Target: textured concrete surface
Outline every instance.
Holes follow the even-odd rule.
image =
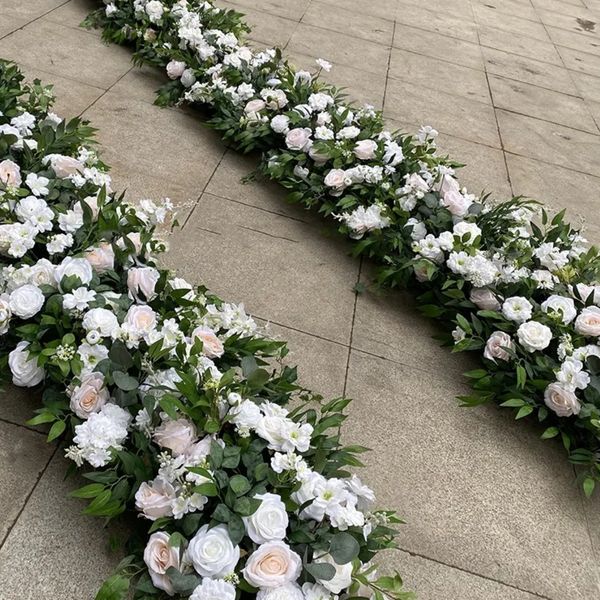
[[[0,0],[0,56],[16,59],[28,75],[56,85],[59,112],[93,119],[118,188],[140,196],[170,196],[180,209],[183,229],[172,237],[169,264],[230,300],[240,301],[292,347],[290,361],[298,363],[304,383],[327,395],[346,393],[355,398],[345,438],[373,447],[364,476],[375,488],[383,505],[397,508],[408,521],[399,540],[401,553],[386,553],[383,563],[404,573],[407,585],[418,590],[420,600],[594,600],[600,596],[600,498],[583,499],[559,447],[540,440],[536,426],[516,423],[493,407],[470,410],[459,408],[454,397],[466,390],[459,374],[473,364],[468,357],[451,355],[432,340],[436,328],[416,314],[409,294],[352,293],[357,280],[368,284],[371,265],[347,257],[348,245],[336,239],[318,218],[284,202],[284,191],[261,181],[243,185],[239,179],[253,170],[256,160],[231,153],[190,112],[152,107],[153,92],[164,78],[153,70],[132,68],[128,50],[101,45],[97,32],[82,31],[77,25],[95,3],[91,0]],[[308,67],[316,56],[335,63],[329,78],[346,87],[350,96],[383,108],[391,126],[411,130],[428,123],[440,130],[440,149],[467,163],[462,179],[474,192],[489,191],[502,200],[515,193],[537,197],[555,208],[566,206],[572,219],[585,219],[590,240],[600,242],[598,199],[600,172],[600,0],[235,0],[220,3],[246,12],[257,44],[280,43],[298,66]],[[118,558],[106,551],[109,534],[96,521],[78,516],[80,502],[64,498],[74,483],[62,481],[64,462],[44,446],[42,434],[21,426],[35,404],[35,397],[8,389],[0,402],[0,596],[4,600],[87,600]]]

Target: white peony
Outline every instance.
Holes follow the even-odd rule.
[[[44,378],[44,369],[38,366],[36,357],[31,357],[28,350],[29,342],[22,341],[17,344],[16,348],[9,353],[8,364],[12,374],[12,380],[14,384],[20,387],[33,387],[40,383]]]
[[[305,600],[305,596],[301,588],[295,583],[289,583],[276,588],[266,588],[259,590],[256,596],[256,600]],[[329,600],[327,597],[323,600]]]
[[[256,495],[254,498],[261,501],[261,505],[251,516],[243,518],[248,535],[255,543],[260,544],[276,540],[283,540],[286,536],[286,532],[289,522],[289,518],[285,505],[278,494],[265,493]]]
[[[178,79],[182,75],[186,68],[186,64],[181,61],[172,60],[166,65],[166,70],[167,74],[170,79]]]
[[[213,579],[205,578],[199,586],[195,588],[189,600],[235,600],[236,596],[236,589],[232,584],[221,579]]]
[[[210,529],[208,525],[203,525],[190,541],[188,548],[188,555],[193,564],[195,570],[203,577],[222,578],[234,572],[235,568],[240,557],[240,547],[232,544],[226,525],[219,525]]]
[[[38,313],[44,305],[45,297],[39,288],[34,285],[27,284],[18,288],[11,293],[9,299],[9,306],[13,314],[23,319],[29,319]]]
[[[520,343],[526,351],[531,352],[539,351],[548,347],[552,339],[552,330],[548,327],[536,321],[529,321],[520,325],[517,331],[518,338]]]

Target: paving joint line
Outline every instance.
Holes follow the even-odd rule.
[[[48,435],[44,432],[22,423],[13,421],[4,417],[0,417],[0,422],[10,425],[15,426],[41,435],[45,436]]]
[[[27,506],[33,494],[42,478],[46,472],[51,462],[58,451],[60,446],[58,443],[48,459],[46,463],[36,478],[35,482],[31,489],[25,498],[23,503],[12,523],[8,528],[6,533],[2,540],[0,540],[0,550],[2,549]]]
[[[345,370],[344,381],[342,395],[346,396],[351,357],[353,345],[353,339],[355,322],[356,318],[359,293],[355,287],[354,291],[353,308],[351,323],[349,340],[347,358]],[[364,258],[361,256],[359,260],[356,283],[357,286],[360,283]]]
[[[543,594],[527,589],[518,586],[501,580],[496,579],[490,576],[475,572],[470,570],[426,555],[421,553],[417,552],[398,546],[398,549],[412,556],[424,559],[468,574],[477,577],[511,588],[518,591],[532,595],[543,600],[563,600],[565,599],[552,598]]]
[[[27,22],[23,25],[5,35],[0,38],[2,40],[8,37],[18,31],[20,31],[27,27],[31,24],[41,19],[52,12],[65,5],[69,3],[72,0],[66,0],[63,3],[39,15],[30,21]]]

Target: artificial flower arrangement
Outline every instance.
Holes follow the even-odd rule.
[[[105,0],[106,5],[89,16],[84,25],[104,28],[104,40],[134,46],[136,61],[164,68],[170,81],[158,91],[157,105],[183,104],[208,106],[213,113],[209,123],[221,132],[227,143],[243,152],[257,149],[265,152],[260,171],[289,190],[288,199],[338,220],[340,232],[355,240],[354,252],[370,257],[379,267],[375,284],[417,288],[421,312],[455,328],[445,336],[454,351],[478,351],[483,367],[467,373],[474,393],[460,398],[464,406],[473,406],[492,401],[514,410],[517,420],[530,416],[542,423],[542,438],[560,438],[572,462],[581,466],[580,479],[588,496],[600,479],[600,298],[598,254],[560,214],[550,218],[540,204],[520,197],[494,205],[487,196],[477,197],[461,187],[455,176],[456,163],[435,155],[435,130],[426,126],[415,136],[385,131],[381,113],[368,106],[359,108],[347,101],[343,93],[318,77],[332,66],[320,58],[315,73],[297,69],[284,60],[279,49],[255,51],[242,40],[248,30],[239,13],[199,0]]]
[[[51,111],[52,93],[37,81],[27,86],[15,64],[0,63],[0,373],[18,386],[41,390],[42,406],[29,424],[49,426],[48,440],[65,440],[66,454],[89,482],[72,494],[89,502],[85,513],[109,520],[127,512],[138,516],[127,544],[130,553],[96,596],[98,600],[189,598],[193,600],[333,600],[338,598],[411,599],[399,576],[378,576],[372,560],[380,549],[394,548],[394,525],[401,522],[393,512],[376,510],[374,493],[347,469],[360,465],[361,446],[342,446],[339,435],[348,400],[342,397],[328,402],[296,384],[296,369],[282,365],[286,344],[266,338],[241,306],[230,304],[158,267],[155,257],[167,247],[156,233],[168,220],[171,203],[142,200],[135,207],[113,192],[106,166],[99,159],[93,143],[93,129],[79,119],[65,121]]]

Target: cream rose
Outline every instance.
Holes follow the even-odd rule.
[[[470,300],[481,310],[492,310],[496,311],[500,309],[501,305],[494,293],[488,288],[473,288],[470,293]]]
[[[550,328],[536,321],[529,321],[520,325],[517,331],[519,342],[526,351],[531,352],[542,350],[548,347],[552,339],[552,332]]]
[[[249,101],[246,105],[244,110],[246,114],[257,113],[266,108],[266,104],[264,100],[256,99]]]
[[[346,187],[348,183],[348,179],[344,170],[340,169],[331,169],[325,177],[324,182],[325,186],[333,188],[337,191],[342,191]]]
[[[166,71],[169,78],[173,80],[178,79],[182,75],[186,68],[186,64],[181,61],[171,60],[166,67]]]
[[[232,544],[226,525],[219,525],[209,530],[209,525],[203,525],[190,542],[188,548],[188,555],[193,564],[195,570],[203,577],[222,578],[233,572],[240,557],[240,548]]]
[[[487,342],[483,353],[485,358],[496,362],[496,359],[507,361],[510,359],[510,354],[504,349],[507,348],[514,349],[514,344],[510,335],[501,331],[494,331],[490,336]]]
[[[469,208],[472,203],[473,202],[459,192],[455,191],[448,191],[442,198],[440,203],[444,207],[454,216],[462,217],[467,214]]]
[[[243,571],[244,578],[250,585],[260,588],[276,588],[287,584],[296,581],[300,575],[302,567],[301,557],[282,541],[272,541],[261,545],[249,558]]]
[[[166,574],[168,569],[172,567],[179,569],[180,561],[179,548],[171,546],[169,543],[170,536],[164,532],[156,532],[151,535],[144,551],[144,561],[147,566],[149,574],[155,587],[164,591],[171,596],[175,593],[170,579]]]
[[[75,158],[56,154],[46,157],[49,161],[51,167],[54,171],[57,177],[64,178],[71,176],[83,171],[85,165]]]
[[[360,160],[370,160],[374,158],[378,147],[377,143],[373,140],[367,139],[365,140],[361,140],[356,143],[353,151],[354,155]]]
[[[23,319],[29,319],[38,313],[44,305],[45,297],[39,288],[34,285],[27,284],[18,288],[11,293],[9,299],[9,305],[13,314]]]
[[[588,336],[600,336],[600,308],[596,306],[591,306],[583,309],[577,317],[575,321],[575,329],[577,333]]]
[[[8,363],[12,374],[12,380],[15,385],[21,387],[33,387],[40,383],[44,378],[44,369],[38,366],[36,357],[31,357],[28,350],[29,343],[25,341],[21,341],[17,345],[15,349],[9,353]]]
[[[224,346],[212,329],[200,326],[195,329],[191,334],[192,340],[198,338],[202,340],[203,344],[203,348],[202,350],[203,354],[210,358],[216,358],[221,357],[224,353]]]
[[[128,272],[127,285],[132,297],[138,301],[141,296],[146,302],[151,300],[156,296],[155,288],[160,276],[159,272],[154,267],[142,267],[138,268],[131,268]]]
[[[125,317],[125,323],[129,325],[138,335],[143,335],[149,333],[156,328],[157,322],[156,314],[153,309],[146,305],[132,305],[129,309]]]
[[[86,260],[90,263],[95,272],[101,274],[113,269],[115,256],[114,251],[111,244],[107,242],[103,242],[97,246],[86,251],[85,256]]]
[[[8,159],[0,162],[0,183],[4,184],[4,186],[17,187],[21,186],[22,180],[19,165]]]
[[[341,565],[337,564],[331,555],[327,554],[314,560],[315,563],[326,563],[332,565],[335,569],[335,574],[333,578],[329,580],[317,580],[321,585],[334,594],[339,594],[351,585],[352,581],[352,575],[353,567],[351,562]]]
[[[197,435],[195,425],[186,419],[166,420],[160,426],[156,428],[153,435],[153,439],[162,447],[171,450],[175,456],[183,455],[196,440]]]
[[[263,544],[272,541],[284,539],[289,522],[289,518],[285,505],[278,494],[265,493],[256,495],[254,498],[261,501],[261,505],[251,516],[243,518],[248,535],[256,544]]]
[[[306,149],[309,144],[312,132],[312,130],[308,128],[294,128],[287,133],[285,138],[286,146],[291,150],[302,151]]]
[[[136,507],[147,518],[152,521],[156,519],[173,515],[172,508],[172,503],[176,498],[176,493],[174,488],[171,483],[160,477],[156,477],[151,483],[143,482],[138,489],[135,495]]]
[[[544,402],[549,408],[559,416],[566,417],[579,414],[581,407],[580,403],[574,392],[567,390],[561,383],[555,382],[548,385],[544,394]]]
[[[83,378],[79,386],[75,387],[70,399],[70,408],[76,415],[82,419],[88,419],[91,414],[99,411],[106,403],[109,399],[110,395],[108,390],[104,385],[104,376],[98,372],[93,372]]]

